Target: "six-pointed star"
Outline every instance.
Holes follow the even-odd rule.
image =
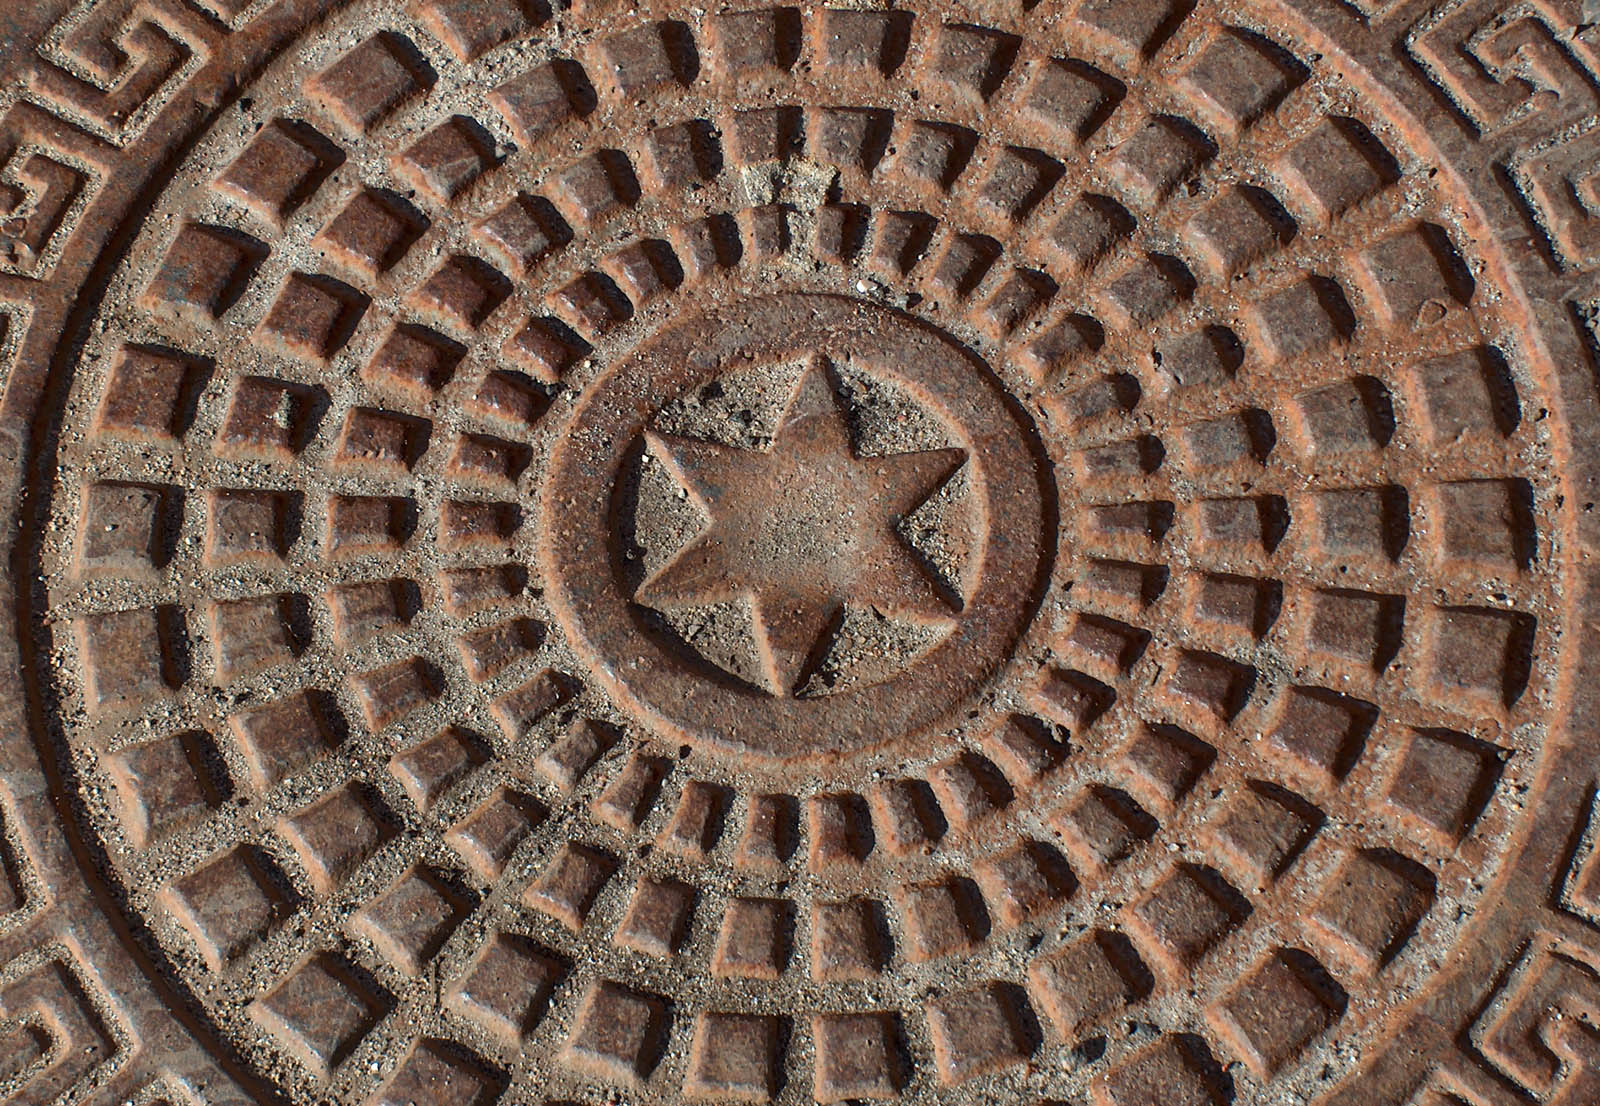
[[[857,454],[830,371],[821,357],[812,357],[798,379],[768,451],[739,449],[694,439],[648,431],[648,444],[709,516],[709,525],[638,587],[635,601],[659,609],[747,599],[751,603],[757,652],[769,689],[780,695],[794,695],[824,656],[844,607],[871,607],[884,616],[927,623],[947,621],[957,608],[895,528],[966,464],[966,450],[940,449],[871,457]]]

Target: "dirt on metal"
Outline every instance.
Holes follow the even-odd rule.
[[[0,698],[0,1103],[22,1106],[613,1106],[678,1102],[1106,1106],[1589,1106],[1600,1101],[1600,772],[1596,328],[1600,304],[1600,31],[1570,0],[956,0],[773,7],[478,0],[49,0],[0,17],[0,488],[16,505],[2,523]]]

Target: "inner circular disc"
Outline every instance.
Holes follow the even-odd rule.
[[[972,696],[1003,662],[1031,617],[1048,564],[1043,521],[1051,492],[1032,433],[985,365],[934,329],[879,306],[834,296],[781,294],[734,302],[679,321],[591,384],[552,458],[543,524],[553,609],[589,663],[621,701],[641,712],[669,735],[734,753],[778,759],[827,758],[917,734]],[[981,535],[966,593],[951,604],[954,627],[935,648],[897,677],[858,691],[808,699],[714,678],[648,627],[649,618],[627,582],[616,501],[624,467],[654,414],[673,401],[752,363],[820,354],[895,384],[950,427],[960,445],[936,482],[924,481],[905,502],[907,514],[957,470],[965,469],[976,505],[974,524]],[[747,579],[759,566],[730,562],[711,567],[732,595],[752,594]],[[889,570],[903,579],[920,573],[910,548]],[[858,593],[863,606],[876,602],[885,586],[868,581]],[[895,517],[881,519],[885,541],[902,542],[891,533]],[[891,480],[881,463],[868,480]],[[824,518],[826,526],[843,528],[843,517]],[[782,550],[757,550],[757,555],[782,556]]]

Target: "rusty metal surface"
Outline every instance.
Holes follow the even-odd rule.
[[[1600,1102],[1600,859],[1596,846],[1596,321],[1600,316],[1600,33],[1578,0],[981,0],[779,7],[502,0],[83,0],[23,5],[0,18],[0,470],[5,494],[0,770],[0,1104],[558,1106],[678,1102],[1467,1106]]]

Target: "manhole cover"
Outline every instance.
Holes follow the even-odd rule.
[[[9,17],[0,89],[0,474],[10,495],[0,792],[0,1102],[213,1106],[589,1106],[680,1102],[1449,1106],[1600,1102],[1600,889],[1593,609],[1600,244],[1600,31],[1560,0],[1011,0],[762,8],[525,0],[50,0]]]

